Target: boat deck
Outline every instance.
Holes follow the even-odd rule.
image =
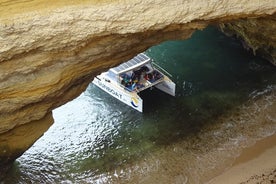
[[[134,74],[133,76],[122,75],[121,78],[122,78],[121,82],[121,86],[125,89],[131,92],[136,91],[134,92],[139,92],[151,87],[163,81],[164,80],[164,76],[157,70],[154,70],[149,73],[143,74],[138,75],[138,76]]]

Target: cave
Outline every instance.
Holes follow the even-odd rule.
[[[96,75],[131,58],[138,53],[142,52],[155,45],[168,40],[183,40],[189,38],[197,30],[201,30],[210,25],[215,25],[224,32],[241,40],[246,48],[253,54],[261,55],[275,66],[275,6],[273,1],[254,3],[249,3],[241,5],[232,1],[223,3],[210,1],[202,3],[187,1],[183,2],[173,1],[163,6],[161,0],[149,3],[151,8],[147,3],[138,2],[118,3],[111,2],[75,4],[66,5],[59,3],[55,6],[35,11],[34,9],[43,5],[38,3],[30,2],[15,4],[7,2],[1,6],[1,12],[6,12],[1,15],[0,38],[2,45],[0,51],[0,122],[0,154],[1,168],[12,162],[26,151],[53,123],[52,110],[79,96],[87,87]],[[7,11],[9,7],[14,11]]]

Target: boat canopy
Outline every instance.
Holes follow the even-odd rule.
[[[130,60],[116,67],[110,69],[112,72],[118,75],[119,74],[121,74],[134,69],[137,68],[138,68],[148,63],[151,59],[146,55],[142,53],[139,54]]]

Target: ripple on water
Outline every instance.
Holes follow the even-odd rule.
[[[231,165],[233,162],[233,158],[237,157],[243,148],[251,145],[262,138],[275,134],[276,130],[276,123],[275,119],[272,121],[266,117],[273,116],[275,117],[276,101],[275,91],[270,91],[256,101],[251,101],[249,102],[225,116],[215,120],[212,124],[203,128],[196,136],[191,136],[181,140],[181,141],[159,149],[147,155],[137,163],[124,169],[119,175],[116,171],[117,178],[112,178],[112,182],[121,183],[122,177],[124,182],[137,183],[137,182],[146,183],[156,183],[161,181],[164,183],[184,183],[188,181],[188,183],[202,183]],[[271,104],[268,106],[264,106],[260,104]]]

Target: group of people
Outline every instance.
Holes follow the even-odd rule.
[[[162,76],[159,72],[155,70],[151,71],[149,69],[147,66],[144,66],[139,69],[140,70],[133,71],[127,72],[129,73],[124,73],[120,75],[121,79],[121,84],[131,91],[141,88],[145,87],[146,81],[148,81],[152,83],[157,80],[161,78]]]

